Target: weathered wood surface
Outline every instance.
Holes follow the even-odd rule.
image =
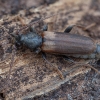
[[[6,98],[6,100],[20,100],[26,98],[32,98],[38,95],[41,95],[49,92],[57,88],[62,84],[63,84],[68,81],[74,77],[80,75],[78,74],[83,74],[88,72],[89,70],[90,72],[90,68],[82,67],[76,66],[78,67],[73,68],[73,64],[69,63],[62,58],[62,57],[51,55],[48,54],[47,57],[48,61],[49,61],[59,68],[65,77],[62,81],[56,71],[44,61],[40,54],[38,55],[35,54],[29,50],[26,49],[25,51],[20,50],[16,51],[16,53],[14,57],[14,63],[11,72],[9,81],[5,78],[9,75],[9,68],[11,60],[12,52],[11,44],[12,46],[12,44],[9,38],[11,38],[8,33],[13,33],[22,26],[22,25],[27,24],[36,17],[44,16],[48,16],[52,14],[53,13],[59,13],[57,16],[49,18],[43,22],[48,23],[49,27],[49,31],[53,31],[55,30],[61,32],[65,31],[64,30],[67,26],[76,24],[78,25],[83,24],[81,25],[88,26],[89,24],[93,24],[94,21],[90,23],[84,23],[83,17],[87,15],[85,14],[93,15],[96,17],[100,16],[100,14],[98,11],[94,12],[91,7],[92,3],[92,0],[88,0],[85,2],[82,0],[74,0],[76,1],[70,0],[60,0],[48,6],[44,6],[44,5],[34,9],[30,9],[31,15],[25,16],[25,12],[24,10],[20,11],[17,15],[13,16],[8,15],[0,20],[0,32],[0,61],[1,59],[0,66],[0,74],[2,74],[0,77],[0,91],[4,93]],[[71,31],[76,34],[80,34],[88,36],[88,32],[81,30],[83,29],[75,28]],[[80,60],[75,60],[78,61],[87,62],[87,60],[85,61],[84,59]],[[50,27],[50,23],[52,23],[54,30]],[[24,20],[22,20],[18,17],[21,13],[21,17]]]

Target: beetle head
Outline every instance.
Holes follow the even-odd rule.
[[[27,32],[29,33],[18,35],[16,37],[16,46],[20,47],[20,46],[24,45],[30,49],[34,49],[33,50],[39,47],[40,45],[41,47],[42,41],[42,37],[39,35],[33,32]]]

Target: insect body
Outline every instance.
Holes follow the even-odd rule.
[[[23,34],[16,36],[16,43],[20,45],[22,45],[22,44],[28,47],[28,48],[37,51],[35,50],[41,49],[39,50],[43,52],[55,54],[62,55],[72,56],[78,58],[76,57],[81,58],[99,58],[100,50],[100,45],[95,43],[94,40],[88,37],[75,34],[71,34],[62,32],[51,32],[45,31],[41,33],[41,36],[37,34],[33,29],[32,31],[26,34]]]

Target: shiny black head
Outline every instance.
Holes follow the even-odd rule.
[[[36,33],[34,32],[29,32],[25,34],[23,34],[16,36],[16,45],[19,46],[24,45],[30,49],[34,50],[35,49],[41,46],[42,42],[42,37]]]

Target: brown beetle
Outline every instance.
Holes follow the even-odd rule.
[[[45,55],[44,54],[44,53],[48,53],[60,55],[72,56],[72,57],[88,59],[95,59],[95,58],[99,59],[100,57],[100,45],[95,43],[93,39],[89,37],[84,36],[75,34],[71,34],[69,33],[73,27],[74,26],[70,26],[63,32],[51,32],[47,31],[47,28],[43,28],[44,32],[41,33],[41,35],[37,34],[35,30],[33,29],[31,29],[31,31],[25,34],[22,34],[15,37],[16,39],[16,44],[19,45],[24,45],[38,53],[41,52],[42,52],[43,56],[44,59],[51,65],[46,59]],[[58,69],[58,71],[60,74],[62,76],[60,71]]]
[[[92,38],[80,35],[74,34],[69,33],[73,27],[74,26],[68,26],[70,27],[66,28],[64,32],[51,32],[47,31],[48,27],[46,26],[44,26],[42,30],[43,30],[40,35],[36,32],[34,28],[30,28],[30,31],[25,34],[21,34],[17,33],[17,35],[11,34],[15,39],[15,43],[17,47],[25,45],[28,48],[35,51],[37,53],[42,52],[43,57],[46,61],[49,64],[53,66],[51,63],[46,60],[45,52],[46,53],[56,54],[59,55],[70,56],[78,58],[83,58],[88,59],[86,58],[93,59],[98,58],[99,60],[100,56],[100,45],[95,43],[93,39]],[[21,29],[19,32],[26,28],[26,29],[35,23],[36,23],[44,19],[40,19],[40,20],[29,24],[29,25]],[[60,70],[56,67],[56,72],[57,70],[61,78],[63,78],[63,76]]]
[[[79,35],[75,34],[69,34],[68,32],[70,28],[71,31],[72,27],[68,27],[65,32],[51,32],[45,31],[40,34],[42,35],[37,34],[35,30],[31,30],[31,31],[25,34],[17,34],[19,35],[15,36],[16,40],[16,45],[24,45],[28,47],[28,48],[37,51],[35,52],[39,52],[41,51],[46,53],[50,53],[54,54],[63,55],[71,56],[81,58],[87,58],[92,59],[99,58],[100,50],[100,45],[95,43],[94,40],[89,37]]]

